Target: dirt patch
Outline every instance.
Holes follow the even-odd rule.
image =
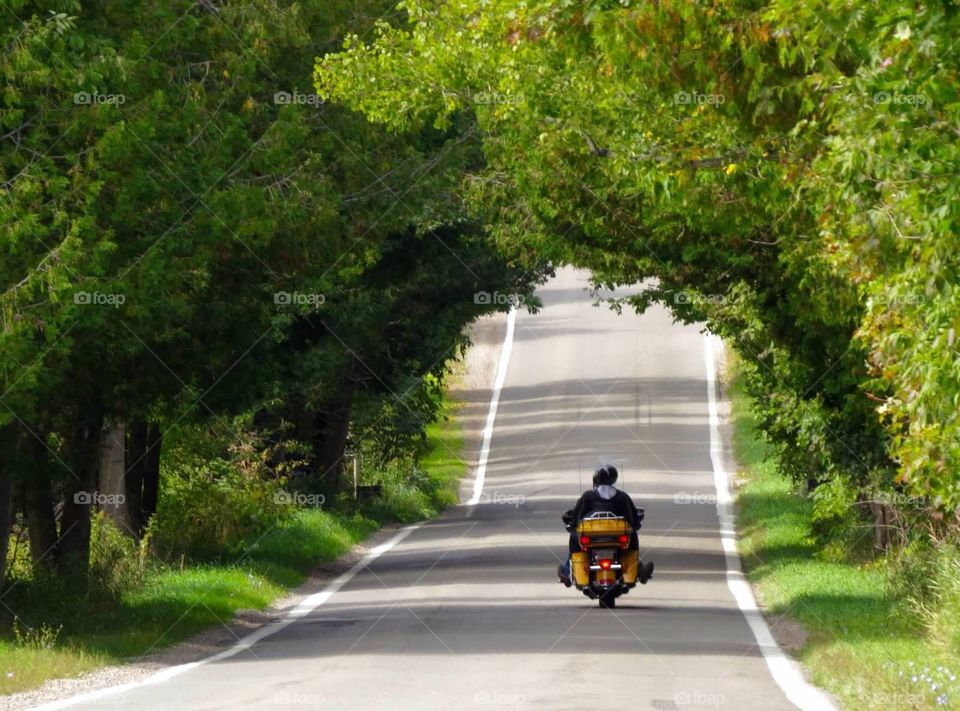
[[[768,625],[775,640],[780,647],[792,654],[794,654],[804,647],[808,636],[806,631],[801,624],[787,617],[772,618],[767,616]]]

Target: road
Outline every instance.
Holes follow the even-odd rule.
[[[714,496],[703,338],[698,328],[675,325],[666,310],[654,307],[641,317],[593,307],[583,274],[564,270],[541,291],[545,307],[537,316],[520,312],[493,433],[481,504],[451,508],[443,517],[414,529],[302,618],[229,658],[204,664],[169,679],[70,707],[80,709],[451,709],[474,708],[569,709],[614,705],[642,709],[794,709],[775,680],[729,588]],[[656,561],[655,579],[619,600],[616,610],[604,610],[576,591],[558,586],[554,570],[567,551],[560,516],[589,482],[591,471],[601,461],[619,466],[623,486],[648,513],[640,541],[645,558]]]

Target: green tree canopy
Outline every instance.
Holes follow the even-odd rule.
[[[829,0],[608,2],[402,2],[403,20],[378,23],[375,37],[349,36],[341,52],[317,59],[316,90],[399,132],[446,126],[463,112],[472,117],[483,137],[487,168],[465,176],[461,189],[503,246],[590,268],[601,285],[655,278],[634,306],[661,299],[685,320],[703,320],[732,343],[745,360],[767,435],[783,448],[783,461],[800,477],[853,483],[854,490],[904,485],[925,497],[934,511],[952,511],[960,505],[960,359],[954,345],[957,322],[957,53],[958,18],[953,3],[886,2],[862,6]]]

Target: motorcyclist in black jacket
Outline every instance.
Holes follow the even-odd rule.
[[[617,469],[612,464],[599,467],[593,477],[593,488],[583,493],[574,507],[572,518],[573,525],[569,542],[569,552],[573,553],[581,550],[578,535],[576,531],[576,524],[588,515],[597,512],[609,512],[621,517],[630,522],[633,530],[627,550],[639,550],[637,530],[640,526],[637,509],[631,497],[623,491],[616,489],[614,485],[618,477]],[[651,561],[638,566],[638,579],[641,584],[646,584],[653,574],[654,565]],[[570,574],[570,559],[558,567],[558,575],[562,583],[568,587],[571,585]]]

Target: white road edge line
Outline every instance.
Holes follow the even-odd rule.
[[[273,635],[325,603],[371,562],[392,548],[420,527],[423,523],[417,523],[399,530],[393,537],[370,550],[360,561],[333,581],[323,590],[306,597],[295,606],[279,621],[267,624],[239,640],[234,646],[211,656],[192,662],[170,667],[140,680],[97,690],[33,707],[29,711],[50,711],[104,698],[140,687],[161,683],[198,667],[228,658],[250,648],[261,640]]]
[[[481,448],[471,498],[465,503],[468,507],[479,503],[482,495],[488,458],[491,446],[492,435],[501,392],[506,376],[513,344],[517,310],[514,306],[508,313],[504,338],[500,354],[489,408],[483,434]]]
[[[793,704],[804,711],[836,710],[836,706],[826,693],[812,685],[805,679],[799,664],[785,654],[775,641],[767,624],[757,605],[751,586],[744,576],[738,550],[730,489],[730,477],[725,467],[719,424],[716,385],[717,379],[715,349],[722,344],[721,338],[707,332],[704,337],[706,373],[707,377],[711,461],[713,466],[717,513],[719,519],[721,539],[726,561],[728,586],[755,637],[756,641],[774,680]]]

